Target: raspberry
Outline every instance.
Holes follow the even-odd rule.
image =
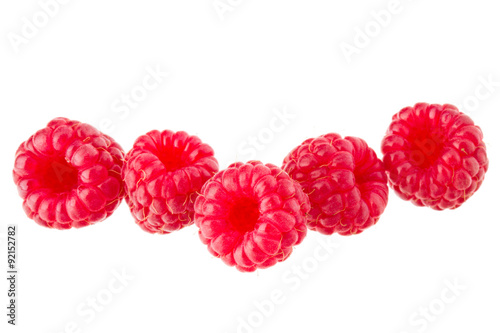
[[[202,185],[218,171],[218,164],[211,147],[201,141],[198,137],[188,135],[185,131],[175,132],[167,130],[160,132],[154,129],[136,140],[132,149],[127,153],[122,173],[127,194],[126,200],[137,224],[144,230],[151,233],[167,234],[180,229],[193,223],[194,207],[194,202]]]
[[[455,106],[447,104],[443,105],[419,103],[412,107],[404,108],[392,117],[392,121],[382,142],[382,151],[390,185],[401,198],[409,200],[418,206],[427,206],[437,210],[442,210],[447,208],[454,209],[460,206],[477,191],[483,181],[486,172],[488,168],[488,161],[482,131],[468,116],[460,112]]]
[[[225,170],[218,173],[204,185],[195,203],[195,223],[200,228],[199,233],[200,238],[214,256],[219,257],[229,266],[235,266],[239,271],[248,272],[254,271],[258,268],[267,268],[288,258],[292,251],[293,246],[301,243],[306,234],[305,215],[310,208],[309,201],[299,185],[290,178],[283,170],[271,164],[263,164],[257,161],[253,161],[246,163],[239,162],[232,164]]]
[[[310,138],[294,149],[284,159],[283,168],[294,180],[298,181],[308,195],[311,203],[311,208],[307,223],[308,228],[324,234],[330,235],[336,232],[342,235],[357,234],[376,223],[386,207],[388,199],[388,191],[387,180],[382,163],[371,148],[369,148],[364,140],[353,137],[342,137],[334,132],[315,138]]]
[[[44,227],[62,229],[77,228],[94,224],[109,217],[119,205],[124,194],[121,177],[121,171],[124,153],[121,147],[110,137],[100,132],[90,125],[65,118],[55,118],[19,146],[16,153],[13,177],[20,196],[24,200],[23,207],[28,217]]]

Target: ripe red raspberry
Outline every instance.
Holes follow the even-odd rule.
[[[102,133],[90,125],[65,118],[55,118],[44,128],[38,131],[27,140],[21,144],[16,153],[13,177],[20,196],[24,199],[23,206],[27,216],[42,226],[59,229],[77,228],[93,224],[109,217],[118,206],[124,194],[121,177],[121,171],[124,153],[121,147],[110,137]]]
[[[382,163],[371,148],[369,148],[364,140],[353,137],[342,137],[334,132],[315,138],[310,138],[294,149],[284,159],[283,168],[290,176],[302,185],[304,192],[308,193],[311,204],[307,225],[309,229],[325,234],[330,235],[336,232],[342,235],[357,234],[376,223],[386,207],[388,199],[388,191],[387,180]]]
[[[194,207],[194,202],[202,185],[218,171],[218,164],[211,147],[201,141],[198,137],[188,135],[185,131],[175,132],[167,130],[160,132],[154,129],[136,140],[132,149],[127,153],[122,173],[127,194],[126,200],[135,219],[137,224],[144,230],[151,233],[167,234],[180,229],[193,223]]]
[[[488,167],[488,161],[482,131],[468,116],[460,112],[455,106],[447,104],[443,105],[419,103],[412,107],[406,107],[392,117],[392,121],[382,142],[382,151],[384,155],[384,162],[389,178],[389,183],[399,196],[405,200],[411,200],[416,206],[428,206],[436,210],[451,209],[457,208],[476,192],[483,180]]]
[[[310,208],[309,201],[299,185],[295,182],[281,169],[271,164],[263,164],[257,161],[253,161],[246,163],[239,162],[232,164],[225,170],[218,173],[204,185],[195,203],[195,223],[200,228],[199,232],[200,238],[214,256],[219,257],[229,266],[235,266],[239,270],[245,272],[254,271],[258,268],[267,268],[288,258],[292,251],[293,246],[301,243],[306,234],[305,215]]]

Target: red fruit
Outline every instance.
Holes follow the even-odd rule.
[[[21,144],[16,153],[13,175],[20,196],[24,199],[23,206],[27,216],[42,226],[59,229],[77,228],[93,224],[109,217],[119,205],[124,194],[121,177],[121,171],[124,153],[121,147],[110,137],[102,133],[90,125],[65,118],[55,118],[44,128],[38,131],[27,140]]]
[[[418,206],[427,206],[437,210],[442,210],[447,208],[454,209],[460,206],[477,191],[483,181],[486,172],[488,168],[488,161],[482,131],[468,116],[458,110],[455,106],[447,104],[443,105],[419,103],[412,107],[406,107],[392,117],[392,122],[382,142],[382,151],[390,185],[402,199],[411,201]]]
[[[387,180],[382,163],[371,148],[369,148],[364,140],[353,137],[342,137],[334,132],[315,138],[310,138],[294,149],[284,159],[283,168],[294,180],[298,181],[308,195],[311,203],[307,224],[308,228],[324,234],[330,235],[336,232],[342,235],[357,234],[376,223],[386,207],[388,200],[388,191]]]
[[[132,149],[127,153],[122,173],[127,194],[126,199],[136,223],[144,230],[151,233],[167,234],[180,229],[193,223],[194,207],[194,202],[202,186],[218,169],[218,165],[211,147],[201,141],[198,137],[189,135],[185,132],[174,132],[167,130],[160,132],[154,129],[136,140]]]
[[[300,243],[306,235],[305,216],[310,207],[308,199],[298,184],[279,168],[271,164],[263,164],[257,161],[252,161],[247,163],[240,162],[232,164],[225,170],[218,173],[204,185],[195,203],[195,223],[200,228],[199,233],[200,238],[214,256],[219,257],[227,264],[245,272],[254,271],[258,268],[267,268],[288,258],[292,251],[292,247]]]

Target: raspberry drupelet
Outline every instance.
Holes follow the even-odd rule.
[[[90,125],[65,118],[55,118],[44,128],[38,131],[27,140],[21,144],[16,153],[13,175],[19,194],[24,201],[23,207],[28,217],[44,227],[59,229],[77,228],[94,224],[109,217],[119,205],[124,195],[121,173],[124,155],[122,148],[110,137],[102,133]]]
[[[437,210],[458,208],[477,191],[483,181],[488,165],[486,150],[481,129],[475,125],[471,118],[458,110],[455,106],[448,104],[441,105],[435,104],[419,103],[412,107],[406,107],[394,115],[381,145],[390,185],[398,195],[405,200],[409,200],[418,206],[427,206]]]
[[[339,134],[330,133],[319,137],[308,139],[289,153],[284,160],[283,169],[288,172],[291,178],[299,182],[309,197],[311,205],[307,225],[309,229],[328,235],[335,233],[342,235],[358,234],[378,221],[388,202],[388,191],[387,180],[382,161],[378,159],[374,151],[361,138],[349,137],[342,138]]]
[[[126,154],[124,166],[122,172],[127,196],[125,198],[136,223],[144,230],[150,233],[166,234],[180,229],[193,223],[194,207],[194,202],[202,185],[218,171],[218,164],[212,148],[195,136],[191,136],[182,131],[177,132],[153,130],[139,137],[135,142],[132,149]]]
[[[255,161],[244,163],[239,162],[232,164],[225,170],[219,172],[202,187],[201,194],[197,199],[195,205],[195,222],[199,229],[200,238],[214,256],[219,257],[229,266],[235,266],[239,271],[248,272],[272,266],[288,258],[292,251],[292,247],[301,243],[306,234],[306,215],[310,208],[309,202],[298,183],[294,181],[282,170],[276,166]]]

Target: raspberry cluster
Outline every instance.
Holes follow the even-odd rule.
[[[196,199],[195,208],[195,223],[200,228],[199,233],[200,238],[214,256],[219,257],[228,265],[235,266],[238,270],[249,272],[261,268],[266,268],[284,260],[289,257],[292,251],[292,247],[301,243],[307,232],[305,215],[310,209],[309,200],[298,183],[293,181],[284,171],[272,164],[263,164],[257,161],[252,161],[247,163],[233,163],[225,170],[218,173],[203,186],[200,196]]]
[[[182,131],[178,132],[153,130],[139,137],[126,155],[120,146],[110,137],[87,124],[64,118],[55,118],[19,146],[15,156],[13,176],[27,216],[42,226],[58,229],[77,228],[94,224],[110,216],[124,198],[136,223],[148,233],[167,234],[193,224],[199,228],[199,237],[210,253],[240,271],[249,272],[269,267],[287,259],[295,246],[302,242],[308,229],[327,235],[335,233],[342,235],[358,234],[378,222],[388,203],[388,183],[400,197],[419,206],[427,206],[437,210],[454,209],[460,206],[480,188],[489,167],[482,131],[470,118],[451,105],[418,103],[395,114],[382,142],[383,162],[363,139],[330,133],[305,140],[285,157],[282,168],[257,161],[237,162],[220,171],[213,149],[197,137]]]
[[[459,207],[478,190],[483,181],[488,165],[486,150],[481,129],[475,125],[471,118],[458,110],[455,106],[447,104],[443,105],[419,103],[412,107],[406,107],[393,116],[391,123],[382,142],[383,157],[389,180],[389,184],[402,199],[410,201],[419,206],[427,206],[437,210],[452,209]]]
[[[23,207],[28,217],[44,227],[62,229],[77,228],[90,225],[103,220],[112,214],[119,205],[124,195],[121,177],[124,153],[121,147],[113,139],[87,124],[64,118],[54,118],[45,128],[41,129],[20,145],[16,153],[13,173],[14,181],[23,200]]]
[[[203,143],[197,136],[190,136],[185,132],[174,132],[166,130],[162,132],[155,130],[137,138],[133,147],[126,155],[122,173],[127,194],[126,199],[136,223],[144,230],[151,233],[169,233],[180,229],[193,223],[194,209],[194,202],[202,185],[218,171],[218,165],[211,147]]]
[[[378,159],[374,151],[361,138],[349,137],[343,138],[334,132],[315,138],[308,139],[289,153],[284,160],[283,169],[294,179],[299,182],[309,196],[312,207],[308,217],[308,228],[329,235],[336,232],[342,235],[357,234],[376,223],[386,207],[388,200],[388,192],[387,179],[382,161]]]

